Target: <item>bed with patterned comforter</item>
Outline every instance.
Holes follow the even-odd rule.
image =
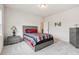
[[[36,26],[23,26],[23,38],[25,42],[29,45],[30,45],[31,48],[35,51],[37,51],[43,49],[43,48],[48,46],[54,43],[53,35],[44,33],[39,33],[38,31],[38,27]]]

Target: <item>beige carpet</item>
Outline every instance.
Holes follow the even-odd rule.
[[[13,45],[9,45],[4,47],[2,53],[2,55],[78,55],[79,53],[79,49],[76,48],[67,42],[61,41],[62,40],[57,40],[55,43],[37,52],[35,52],[23,41],[19,43]]]

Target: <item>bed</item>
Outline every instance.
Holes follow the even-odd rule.
[[[51,34],[43,33],[38,33],[38,27],[36,26],[23,26],[23,38],[24,40],[35,52],[40,50],[54,43],[54,40],[52,35]]]

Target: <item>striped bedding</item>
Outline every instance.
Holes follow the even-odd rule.
[[[36,45],[40,42],[48,40],[53,37],[52,35],[48,34],[35,33],[31,34],[33,33],[24,33],[23,37],[26,41],[27,39],[27,41],[32,47],[36,47],[34,46]]]

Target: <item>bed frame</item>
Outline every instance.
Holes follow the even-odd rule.
[[[35,52],[40,50],[54,43],[54,39],[52,38],[50,38],[50,40],[42,43],[35,46],[34,48],[30,46]],[[33,28],[38,29],[38,27],[36,26],[23,26],[23,36],[25,32],[25,29],[29,29]],[[25,42],[27,42],[28,46],[29,44],[28,43],[24,38],[23,38]]]

